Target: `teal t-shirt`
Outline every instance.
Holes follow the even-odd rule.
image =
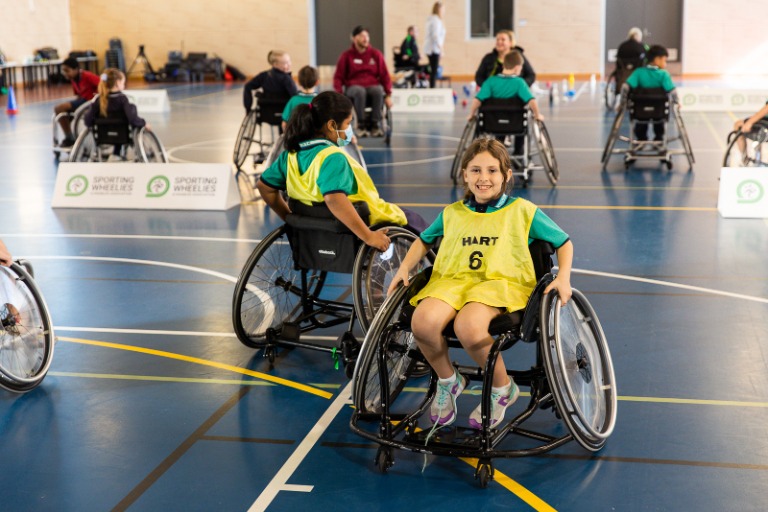
[[[283,111],[282,116],[282,120],[287,123],[290,119],[292,113],[296,106],[303,104],[310,103],[317,93],[306,93],[300,92],[296,95],[292,96]]]
[[[534,97],[524,79],[515,75],[506,75],[500,74],[488,78],[483,84],[480,90],[475,96],[480,102],[490,98],[498,98],[502,99],[519,97],[522,101],[526,103],[535,98]]]
[[[335,153],[330,155],[324,160],[319,172],[317,183],[318,187],[323,195],[340,192],[349,196],[357,193],[358,189],[354,174],[345,154]],[[286,190],[288,152],[284,151],[272,165],[262,173],[260,180],[273,189]],[[318,153],[329,146],[336,146],[327,139],[313,139],[301,143],[297,156],[299,167],[302,174],[307,170]]]
[[[667,92],[676,88],[668,72],[656,66],[649,65],[645,67],[637,68],[626,81],[627,85],[632,88],[662,88]]]
[[[537,208],[529,231],[529,244],[534,240],[541,240],[551,243],[555,248],[559,248],[569,240],[569,236],[543,212]],[[437,238],[444,235],[444,231],[443,212],[441,211],[436,220],[425,230],[421,233],[420,237],[424,243],[432,245]],[[513,204],[517,199],[509,197],[505,194],[492,205],[486,205],[486,211],[482,213],[492,213]],[[472,201],[465,201],[464,203],[471,211],[478,211],[477,205]]]

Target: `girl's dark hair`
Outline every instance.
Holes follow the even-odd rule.
[[[463,156],[461,164],[462,174],[462,181],[464,176],[463,171],[467,169],[470,163],[477,155],[487,152],[499,162],[500,170],[503,178],[502,191],[506,190],[508,179],[507,173],[511,168],[511,162],[507,148],[500,142],[494,139],[487,139],[481,138],[473,141],[465,152]],[[474,195],[469,189],[467,182],[464,180],[465,193],[464,200],[474,199]]]
[[[300,143],[318,136],[322,128],[328,121],[333,120],[336,124],[338,130],[341,126],[343,121],[349,117],[353,109],[352,101],[342,94],[332,91],[326,91],[314,97],[310,104],[299,104],[291,114],[284,136],[286,150],[290,152],[298,152]]]

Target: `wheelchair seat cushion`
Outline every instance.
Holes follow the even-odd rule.
[[[630,103],[629,108],[630,117],[637,120],[646,121],[654,120],[659,121],[667,119],[670,111],[670,96],[663,88],[632,88],[629,94],[629,99]]]
[[[479,110],[478,122],[481,130],[495,134],[525,134],[527,131],[527,119],[526,104],[519,97],[505,99],[493,98],[489,98],[484,101]]]
[[[262,94],[256,94],[258,113],[258,118],[260,122],[279,127],[282,123],[282,114],[286,106],[290,100],[290,96]]]

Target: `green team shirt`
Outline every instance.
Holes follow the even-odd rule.
[[[296,106],[303,104],[310,103],[317,93],[306,93],[300,92],[296,95],[292,96],[283,111],[282,116],[282,120],[287,123],[290,119],[292,113]]]
[[[318,187],[323,195],[341,192],[348,196],[357,193],[358,189],[353,170],[344,154],[334,153],[325,158],[321,167],[317,181]],[[273,189],[286,190],[288,152],[284,151],[272,165],[262,173],[260,180]],[[297,156],[300,172],[304,174],[320,151],[335,144],[326,139],[314,139],[301,143]]]
[[[676,88],[668,72],[656,66],[648,65],[649,66],[637,68],[625,82],[632,88],[662,88],[667,92]]]
[[[515,75],[506,75],[500,74],[488,78],[483,84],[480,91],[475,96],[480,102],[490,98],[499,98],[503,99],[519,97],[522,101],[526,103],[535,98],[534,97],[524,79]]]
[[[537,208],[529,232],[529,244],[534,240],[541,240],[551,243],[555,248],[559,248],[569,240],[569,236],[555,223],[545,214],[541,210]],[[425,230],[421,233],[420,237],[424,243],[431,245],[435,242],[437,238],[444,235],[444,231],[443,212],[441,211],[436,220]],[[486,205],[486,211],[480,213],[492,213],[513,204],[517,199],[509,197],[505,194],[492,205]],[[465,201],[464,204],[472,211],[478,211],[478,205],[472,201]]]

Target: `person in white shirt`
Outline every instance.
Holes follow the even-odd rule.
[[[433,5],[432,14],[427,18],[426,33],[423,50],[429,59],[430,73],[429,78],[430,88],[434,88],[437,75],[437,72],[440,58],[443,52],[443,48],[446,32],[442,19],[444,15],[445,7],[442,1],[438,1]]]

